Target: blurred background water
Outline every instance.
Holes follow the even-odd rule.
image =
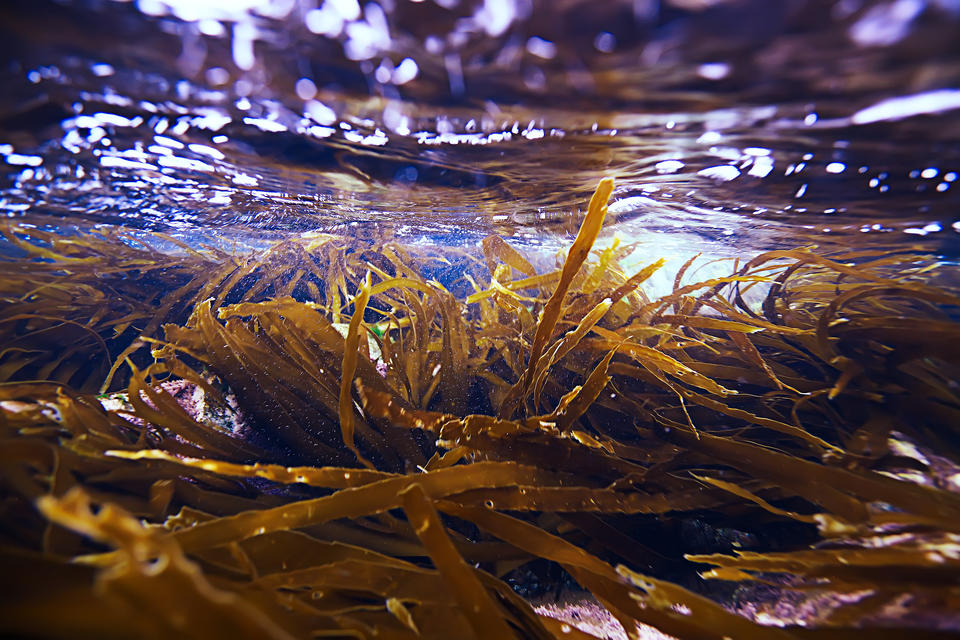
[[[321,232],[395,237],[411,243],[472,245],[493,232],[529,248],[553,249],[570,241],[592,189],[603,175],[618,178],[607,231],[648,248],[651,255],[748,255],[767,249],[815,244],[825,249],[918,245],[952,262],[960,253],[960,2],[954,0],[386,0],[364,3],[353,0],[6,0],[0,10],[0,213],[24,223],[69,230],[105,224],[164,231],[191,242],[224,242],[255,246],[292,235]]]

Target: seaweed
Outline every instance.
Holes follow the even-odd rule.
[[[189,245],[159,234],[128,235],[119,230],[62,235],[7,221],[0,232],[22,254],[5,262],[0,284],[0,489],[4,511],[0,548],[7,588],[0,604],[0,633],[36,637],[113,637],[590,638],[588,633],[548,617],[510,587],[523,567],[555,566],[610,611],[632,638],[644,623],[680,638],[896,637],[903,633],[956,634],[960,587],[960,495],[955,482],[960,400],[956,391],[960,295],[937,276],[945,267],[910,249],[821,254],[814,247],[774,251],[731,264],[728,274],[690,282],[698,257],[679,267],[670,294],[651,298],[644,286],[666,261],[627,270],[622,265],[637,248],[615,242],[596,248],[614,181],[600,182],[571,247],[544,273],[520,248],[491,235],[476,250],[406,246],[394,240],[308,235],[245,254]],[[762,588],[778,597],[824,602],[822,615],[777,620],[736,604]],[[686,523],[715,537],[709,543],[672,534]],[[437,264],[458,277],[439,283]]]

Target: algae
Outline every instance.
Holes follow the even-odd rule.
[[[902,455],[907,442],[956,460],[960,402],[956,391],[960,296],[931,277],[939,269],[933,258],[906,250],[822,255],[813,248],[769,252],[732,266],[727,276],[685,283],[692,260],[679,270],[671,293],[652,300],[642,290],[663,259],[630,273],[620,267],[629,246],[594,251],[613,182],[599,184],[576,238],[553,270],[538,274],[523,252],[494,235],[483,242],[481,256],[457,249],[407,247],[389,238],[304,237],[244,257],[155,237],[178,250],[165,252],[117,231],[63,236],[6,222],[0,232],[26,256],[6,261],[0,283],[0,486],[4,509],[0,551],[8,590],[0,606],[2,633],[49,637],[589,638],[538,613],[507,584],[518,568],[543,559],[559,565],[630,631],[643,622],[680,638],[894,637],[904,630],[877,621],[891,605],[934,612],[916,629],[950,635],[960,606],[960,495],[928,457]],[[869,591],[822,618],[777,628],[740,615],[663,566],[710,578],[841,596]],[[723,522],[757,538],[771,525],[798,532],[793,541],[714,553],[686,553],[656,531],[689,520]],[[193,386],[244,419],[237,429],[185,405],[169,391],[171,382]],[[427,276],[437,264],[453,265],[461,278],[443,284]]]

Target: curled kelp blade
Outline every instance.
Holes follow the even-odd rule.
[[[52,521],[102,542],[118,546],[120,560],[107,571],[98,574],[96,587],[114,601],[128,607],[140,617],[140,632],[157,638],[169,633],[190,637],[230,637],[269,638],[279,640],[292,640],[300,629],[276,623],[276,606],[268,608],[238,592],[219,588],[206,579],[195,564],[188,559],[176,545],[144,527],[127,513],[109,504],[93,514],[88,496],[76,488],[61,499],[45,496],[38,500],[38,509]],[[175,607],[177,615],[169,616],[169,607]]]

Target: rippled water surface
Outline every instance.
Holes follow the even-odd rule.
[[[142,0],[135,2],[8,2],[2,9],[4,95],[0,99],[0,211],[28,223],[69,227],[104,224],[165,231],[191,241],[225,239],[251,244],[310,231],[398,236],[409,241],[469,245],[494,232],[523,244],[551,247],[568,242],[586,200],[601,176],[617,177],[608,229],[663,253],[735,255],[788,246],[836,247],[916,243],[952,260],[958,254],[960,147],[960,4],[946,0],[760,2],[736,1],[533,2],[529,0],[352,2],[341,1],[193,2]]]

